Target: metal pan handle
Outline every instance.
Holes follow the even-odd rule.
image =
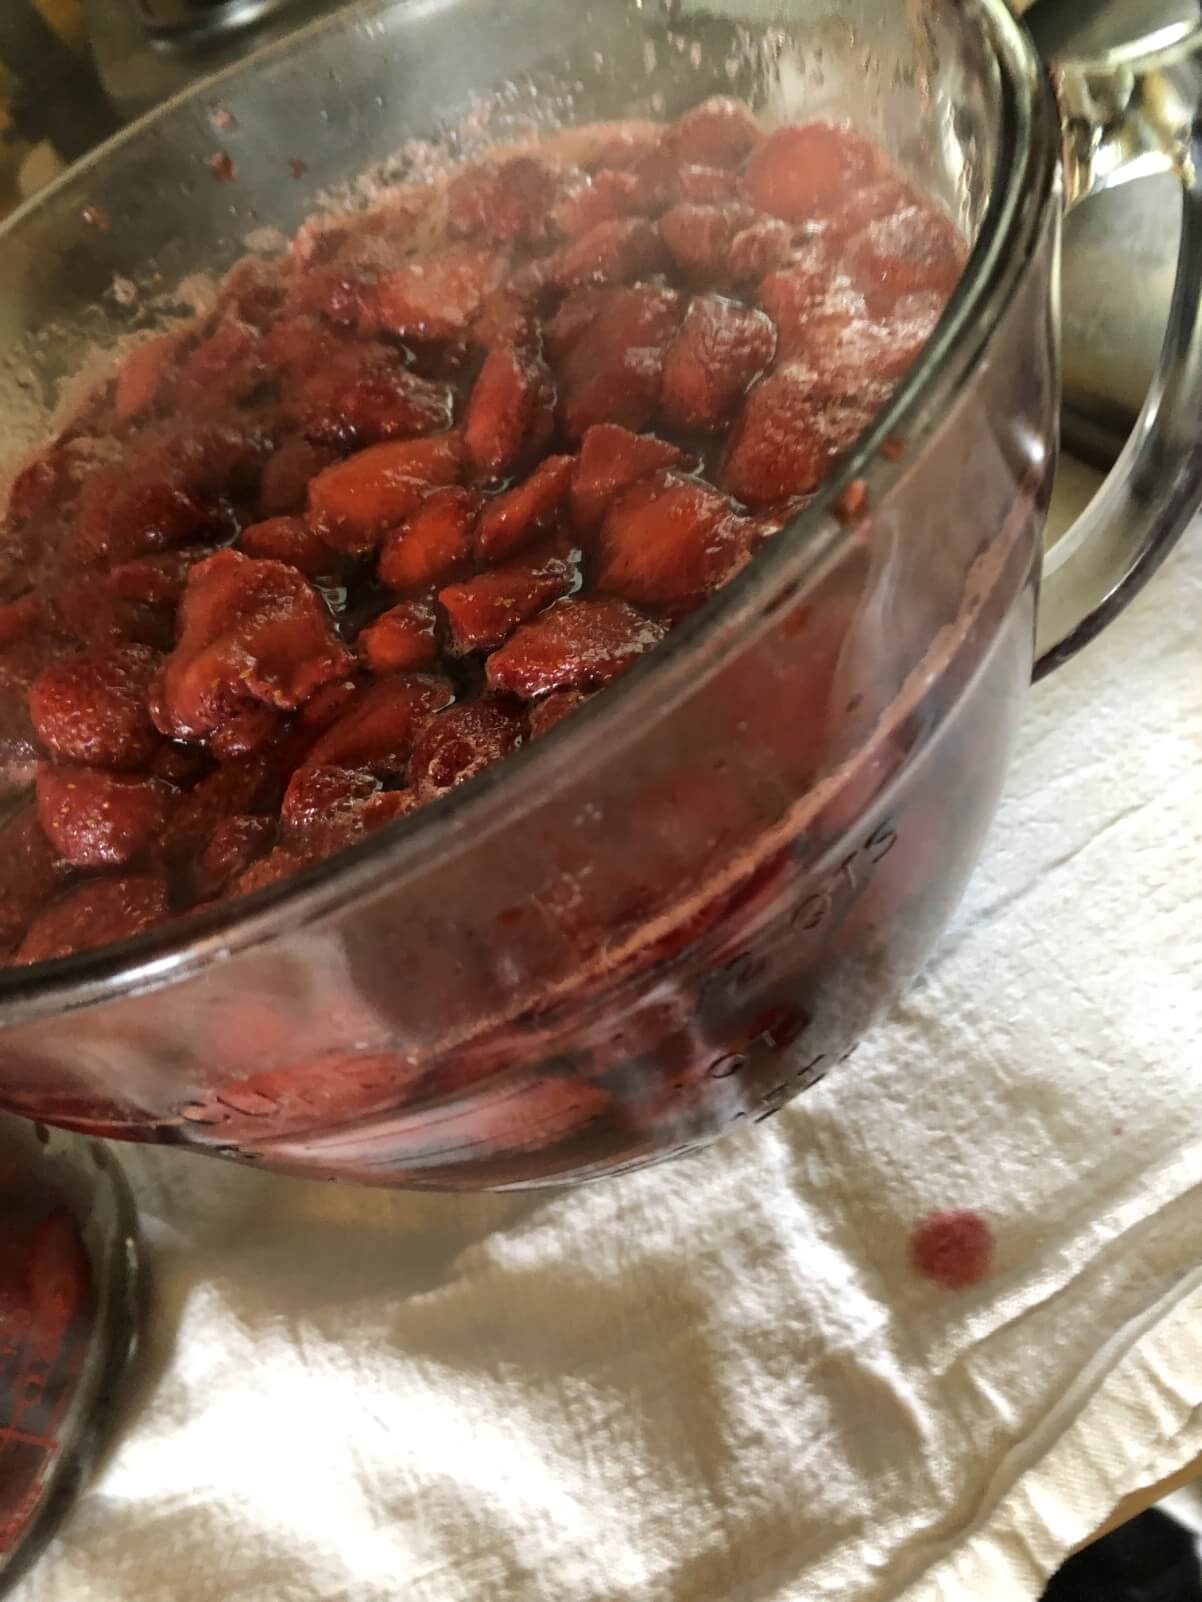
[[[1182,223],[1176,280],[1158,368],[1132,434],[1094,500],[1045,558],[1037,632],[1036,679],[1044,677],[1097,635],[1140,590],[1168,554],[1202,504],[1202,22],[1180,23],[1090,61],[1060,63],[1051,70],[1063,122],[1065,199],[1068,208],[1108,188],[1151,175],[1174,171],[1182,180]]]

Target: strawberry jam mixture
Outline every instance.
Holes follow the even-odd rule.
[[[818,122],[764,131],[740,103],[714,99],[669,125],[603,125],[469,165],[364,213],[311,223],[279,260],[246,260],[228,276],[207,316],[141,345],[12,486],[0,550],[0,757],[13,802],[0,855],[0,951],[25,965],[132,936],[173,917],[271,885],[425,806],[557,725],[654,648],[772,540],[877,412],[932,330],[965,263],[958,235],[853,131]]]

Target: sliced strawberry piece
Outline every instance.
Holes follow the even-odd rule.
[[[142,417],[153,410],[169,380],[169,375],[180,344],[180,336],[176,333],[167,333],[143,342],[126,357],[118,374],[114,398],[114,412],[119,423],[126,423]]]
[[[174,606],[183,595],[192,566],[214,553],[215,546],[189,547],[156,556],[148,556],[117,565],[110,573],[108,587],[113,595],[124,601],[139,602],[149,606]]]
[[[575,462],[575,457],[558,455],[545,458],[530,476],[520,484],[485,503],[476,531],[477,551],[483,560],[494,562],[505,558],[529,542],[548,526],[566,497],[571,483]]]
[[[477,478],[485,480],[505,476],[544,449],[554,429],[555,385],[552,373],[535,345],[502,342],[491,349],[470,394],[464,424],[464,443],[467,459]]]
[[[848,128],[822,122],[786,126],[775,131],[753,152],[743,173],[742,195],[753,208],[795,224],[833,214],[851,191],[870,182],[878,175],[878,158],[871,144]]]
[[[602,170],[559,201],[552,211],[552,221],[560,234],[577,239],[603,223],[636,214],[641,210],[641,188],[637,177],[629,172]]]
[[[496,250],[457,246],[436,255],[422,257],[362,285],[358,294],[358,322],[361,330],[421,340],[446,340],[461,336],[485,299],[501,282],[508,263]]]
[[[334,639],[326,607],[297,569],[275,561],[255,560],[226,549],[194,567],[179,612],[179,643],[157,678],[150,701],[155,726],[173,738],[207,742],[245,730],[248,738],[263,738],[272,726],[264,712],[296,709],[324,684],[345,676],[351,664],[348,652]],[[231,755],[235,749],[226,737],[221,744]]]
[[[410,782],[422,802],[433,800],[469,780],[522,744],[524,729],[521,718],[490,700],[484,699],[452,707],[429,722],[415,740],[410,769]]]
[[[195,541],[212,523],[212,511],[194,493],[166,476],[145,480],[132,478],[128,469],[104,468],[92,473],[82,485],[70,547],[71,556],[83,563],[118,562]]]
[[[720,168],[737,168],[763,140],[764,135],[745,104],[731,98],[715,96],[694,107],[680,117],[668,132],[666,141],[680,162]]]
[[[209,335],[192,348],[181,362],[173,396],[175,406],[188,415],[220,414],[242,400],[263,382],[268,370],[261,351],[259,330],[237,317],[221,320]]]
[[[334,554],[321,538],[301,517],[277,517],[246,527],[240,537],[240,547],[249,557],[273,559],[289,564],[311,578],[330,573],[337,563]]]
[[[669,422],[680,429],[716,430],[733,411],[753,380],[770,364],[776,348],[776,330],[764,313],[715,296],[698,296],[692,300],[678,334],[668,348],[664,360],[661,407]]]
[[[754,221],[754,213],[744,206],[728,204],[713,205],[684,202],[666,211],[659,219],[660,234],[676,266],[686,275],[703,282],[719,281],[726,276],[729,256],[734,237]]]
[[[287,837],[285,849],[303,858],[302,865],[324,858],[355,843],[367,834],[409,814],[420,803],[413,790],[383,791],[377,778],[367,772],[334,766],[304,767],[295,773],[285,800],[282,819]],[[264,863],[261,878],[272,882],[296,870],[278,862],[269,870]]]
[[[434,492],[408,520],[387,536],[380,555],[379,578],[383,584],[400,591],[420,590],[446,580],[469,558],[474,547],[474,534],[483,499],[474,491],[452,487]]]
[[[227,901],[268,888],[312,865],[318,857],[318,853],[300,846],[276,846],[270,853],[257,859],[229,885],[221,899]]]
[[[747,396],[733,428],[720,475],[722,486],[750,507],[766,507],[815,491],[833,459],[850,446],[877,410],[878,399],[847,399],[830,393],[829,388],[816,382],[808,365],[787,363],[756,384]]]
[[[294,514],[305,507],[309,481],[333,461],[334,453],[303,438],[291,438],[280,445],[264,466],[260,488],[259,507],[264,517]]]
[[[687,202],[714,204],[733,200],[738,191],[739,179],[735,172],[718,167],[699,164],[686,164],[680,168],[677,181],[681,199]]]
[[[194,886],[195,893],[202,899],[207,899],[217,894],[229,883],[241,875],[270,848],[276,837],[277,827],[275,819],[263,816],[240,814],[226,819],[218,825],[198,860]]]
[[[847,242],[842,256],[850,276],[866,297],[870,308],[877,312],[890,312],[902,296],[928,292],[947,302],[964,268],[965,250],[950,223],[933,212],[930,206],[912,205],[901,211],[870,222]]]
[[[371,550],[387,527],[397,525],[414,512],[430,490],[456,482],[461,472],[463,451],[461,434],[449,433],[423,439],[399,441],[373,446],[325,470],[310,483],[308,503],[310,518],[328,542],[339,550],[354,553]]]
[[[495,242],[536,243],[546,237],[548,220],[563,178],[558,170],[534,155],[518,155],[501,162],[481,162],[460,173],[449,185],[447,193],[447,216],[452,231],[463,237],[486,239]]]
[[[162,854],[166,860],[195,858],[222,823],[232,817],[243,814],[274,813],[279,804],[288,772],[288,754],[285,747],[278,746],[226,761],[200,779],[175,807],[163,835]]]
[[[23,935],[31,920],[53,895],[62,882],[65,870],[38,823],[35,807],[27,806],[8,818],[0,828],[0,954],[9,952]]]
[[[530,699],[565,688],[597,688],[628,668],[641,655],[655,647],[664,636],[665,629],[621,601],[611,598],[564,600],[520,627],[487,661],[487,678],[490,688]]]
[[[19,950],[16,960],[20,965],[51,960],[132,937],[165,920],[168,914],[167,882],[158,875],[145,874],[118,878],[107,877],[86,882],[70,890],[46,908],[34,921]]]
[[[556,312],[543,323],[542,336],[546,352],[553,363],[560,364],[583,335],[594,323],[603,311],[617,304],[631,292],[621,287],[590,286],[571,291],[566,295]]]
[[[662,352],[679,323],[683,305],[674,291],[650,286],[621,289],[606,298],[572,340],[558,367],[560,424],[569,438],[579,439],[590,426],[616,421],[637,432],[654,420],[662,375]]]
[[[535,738],[548,732],[591,698],[588,693],[575,689],[566,689],[546,695],[531,706],[529,717],[530,737]]]
[[[345,679],[325,686],[318,690],[300,711],[299,722],[306,729],[321,730],[330,727],[348,706],[355,696],[357,687],[353,680]]]
[[[340,718],[317,739],[307,755],[307,765],[364,768],[373,772],[392,773],[403,770],[417,732],[431,716],[455,700],[451,685],[444,679],[430,675],[396,674],[376,680],[360,689]]]
[[[528,344],[536,336],[538,303],[541,292],[540,286],[517,284],[511,279],[484,298],[470,325],[469,337],[472,344],[486,353],[499,343]]]
[[[119,769],[143,768],[162,741],[150,719],[147,702],[150,686],[161,661],[158,654],[142,646],[127,646],[85,654],[51,664],[40,673],[30,689],[29,704],[34,728],[43,746],[59,761]]]
[[[862,300],[854,294],[832,293],[830,283],[831,268],[822,247],[814,247],[784,269],[769,273],[760,283],[758,298],[760,305],[776,326],[778,338],[778,356],[786,357],[805,352],[810,325],[824,318],[837,316],[845,322],[862,309]]]
[[[405,369],[359,376],[312,403],[305,411],[303,425],[306,436],[320,444],[332,446],[362,445],[448,430],[452,422],[454,405],[452,389],[445,383],[433,382]]]
[[[671,472],[663,472],[630,490],[611,506],[602,525],[599,540],[598,588],[636,602],[653,605],[677,605],[696,602],[723,583],[748,561],[754,538],[754,524],[737,514],[728,499],[706,485]]]
[[[597,125],[595,131],[580,129],[572,130],[572,136],[588,147],[576,149],[575,158],[580,165],[595,171],[606,169],[629,171],[639,166],[663,142],[666,131],[662,125],[649,120],[631,119],[623,123],[608,123]]]
[[[548,270],[550,282],[561,290],[592,284],[618,284],[655,274],[665,266],[665,253],[654,224],[639,216],[604,221],[564,246],[551,257]]]
[[[145,852],[161,832],[176,791],[161,780],[117,774],[93,767],[69,767],[42,763],[37,772],[37,813],[44,833],[64,861],[81,868],[98,868],[124,865]]]
[[[381,792],[382,786],[379,778],[367,770],[327,764],[319,765],[308,763],[295,772],[289,782],[280,810],[280,828],[291,843],[322,830],[342,811],[355,810],[366,800]]]
[[[726,276],[731,283],[737,285],[756,283],[788,262],[793,251],[793,228],[778,218],[759,218],[734,234],[727,257]]]
[[[577,581],[577,569],[571,557],[552,549],[485,570],[467,582],[446,587],[437,596],[449,619],[453,648],[459,653],[489,649],[501,643],[518,624],[530,618],[554,600],[568,593]]]
[[[583,536],[590,537],[599,529],[608,505],[626,489],[660,469],[679,466],[684,458],[678,448],[652,435],[638,435],[616,424],[600,424],[588,429],[584,435],[571,486],[571,509],[574,528]]]
[[[396,606],[385,612],[360,633],[357,644],[361,662],[377,674],[409,671],[429,665],[438,656],[437,615],[432,604],[424,600],[412,600]]]

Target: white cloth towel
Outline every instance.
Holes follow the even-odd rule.
[[[1034,694],[1004,805],[969,895],[925,978],[845,1069],[773,1120],[694,1158],[574,1192],[467,1198],[377,1193],[278,1179],[164,1151],[126,1151],[149,1241],[155,1288],[144,1375],[127,1396],[113,1448],[45,1555],[16,1591],[18,1602],[642,1602],[980,1602],[1037,1597],[1047,1573],[1131,1491],[1202,1451],[1202,533],[1197,529],[1138,603],[1101,642]],[[998,1240],[993,1273],[971,1290],[945,1291],[914,1274],[906,1245],[916,1219],[957,1206],[985,1215]]]

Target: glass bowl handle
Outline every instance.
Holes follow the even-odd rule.
[[[1064,174],[1066,207],[1108,188],[1153,174],[1177,173],[1183,189],[1181,234],[1175,288],[1156,374],[1131,436],[1093,501],[1046,556],[1042,573],[1035,678],[1042,678],[1088,643],[1135,596],[1160,565],[1202,504],[1202,23],[1189,20],[1091,60],[1060,63],[1051,70],[1064,128]]]

